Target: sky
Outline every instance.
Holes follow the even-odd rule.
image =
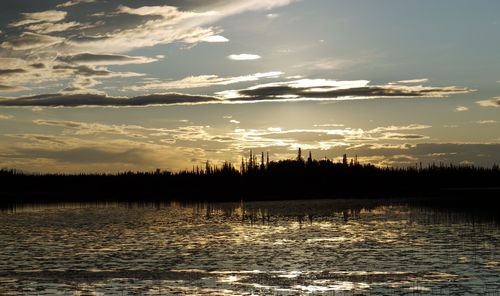
[[[17,0],[0,2],[0,168],[14,168],[29,172],[104,172],[190,169],[209,160],[215,165],[229,160],[237,165],[252,149],[255,153],[268,152],[272,160],[293,158],[299,147],[318,158],[340,159],[344,153],[364,163],[402,167],[433,163],[471,164],[487,167],[500,162],[500,2],[496,0],[471,1],[467,0],[373,0],[118,0]]]

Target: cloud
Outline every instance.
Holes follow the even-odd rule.
[[[28,50],[42,48],[47,47],[61,43],[65,40],[64,38],[47,35],[33,33],[27,32],[23,32],[20,36],[8,39],[1,44],[1,47],[17,51],[18,50]]]
[[[117,65],[140,64],[145,64],[154,62],[158,61],[157,59],[140,56],[115,55],[107,54],[100,54],[83,53],[74,55],[66,56],[61,56],[57,57],[57,61],[72,64],[94,65],[98,66],[101,65]]]
[[[146,127],[138,125],[124,124],[105,124],[97,122],[81,122],[62,120],[51,120],[39,119],[32,122],[38,125],[50,126],[64,128],[63,135],[70,135],[87,136],[104,134],[124,136],[139,139],[161,139],[160,142],[167,142],[171,144],[181,141],[187,142],[202,141],[212,141],[213,136],[207,131],[211,128],[208,126],[196,126],[192,125],[169,128]]]
[[[144,138],[147,137],[139,132],[146,130],[148,130],[140,126],[132,125],[109,125],[98,123],[90,123],[70,121],[52,120],[34,120],[33,122],[38,125],[53,126],[76,130],[75,134],[80,135],[91,135],[104,133],[107,134],[123,135],[136,138]]]
[[[384,126],[371,129],[349,128],[341,126],[328,127],[304,129],[287,129],[276,127],[272,127],[265,129],[235,129],[234,132],[224,135],[237,139],[231,144],[233,149],[238,150],[243,150],[255,148],[264,149],[271,147],[287,147],[290,149],[295,149],[300,147],[304,149],[317,149],[326,151],[338,147],[345,149],[361,144],[370,143],[389,143],[405,141],[419,141],[430,138],[428,136],[412,133],[405,133],[405,131],[412,131],[430,129],[431,125],[415,124],[411,124],[404,126]]]
[[[236,1],[227,2],[222,8],[228,13],[235,14],[243,11],[250,10],[269,10],[276,7],[281,6],[285,6],[297,0],[268,0],[264,1],[260,0],[246,0],[240,1],[236,0]]]
[[[9,58],[1,57],[0,58],[0,64],[4,70],[5,69],[20,68],[25,67],[26,63],[23,59],[15,58],[7,57]]]
[[[285,101],[302,100],[348,100],[363,99],[386,98],[438,98],[447,97],[454,94],[460,94],[469,93],[475,90],[467,88],[454,86],[441,87],[394,85],[389,84],[385,85],[369,85],[369,81],[364,80],[350,81],[341,81],[322,79],[304,79],[300,80],[272,83],[254,86],[246,89],[219,92],[218,95],[233,101],[264,101],[281,100]]]
[[[93,66],[79,65],[59,64],[61,65],[56,65],[51,68],[55,70],[60,70],[69,72],[69,74],[81,76],[92,77],[110,78],[117,77],[133,77],[144,76],[144,74],[132,72],[114,72],[110,71],[106,68],[98,68]]]
[[[457,164],[467,162],[479,165],[490,165],[500,160],[500,143],[480,144],[455,143],[445,144],[422,142],[428,137],[411,132],[404,132],[430,129],[430,125],[420,124],[394,125],[375,127],[369,129],[351,128],[340,126],[304,129],[289,129],[274,127],[259,129],[245,129],[223,130],[206,126],[176,126],[182,123],[176,122],[174,127],[148,127],[126,124],[109,124],[94,122],[81,122],[65,120],[39,119],[33,123],[63,129],[53,134],[36,134],[4,135],[15,139],[8,144],[0,147],[0,160],[6,166],[44,171],[121,171],[133,168],[144,170],[158,167],[178,169],[190,168],[193,164],[198,164],[207,159],[218,161],[227,160],[238,161],[242,152],[249,149],[269,151],[272,159],[294,157],[299,146],[304,150],[312,150],[313,156],[318,158],[327,157],[336,159],[346,152],[350,158],[357,154],[359,160],[365,163],[370,162],[377,165],[412,166],[419,162],[427,163],[440,162]],[[43,130],[54,132],[51,128]]]
[[[13,99],[0,99],[0,106],[29,107],[71,107],[92,106],[115,107],[125,107],[140,106],[159,105],[190,104],[216,102],[221,102],[217,98],[199,95],[200,96],[171,93],[169,94],[163,94],[139,96],[131,98],[114,97],[98,94],[55,94],[41,95],[26,97],[21,97]]]
[[[36,89],[42,89],[47,87],[48,82],[60,83],[68,79],[79,79],[80,75],[76,75],[77,69],[61,68],[54,71],[53,67],[44,63],[40,63],[28,61],[23,61],[19,68],[7,69],[0,69],[0,91],[5,92],[16,92],[29,89],[35,90]],[[110,78],[115,74],[108,71],[101,71],[96,74],[100,74],[102,78]],[[80,72],[90,72],[83,69],[80,69]],[[29,88],[22,86],[25,84],[29,85]]]
[[[401,126],[394,126],[378,127],[369,131],[369,132],[373,133],[377,133],[391,131],[396,131],[415,130],[419,130],[428,129],[432,127],[433,126],[428,125],[418,124],[409,124],[411,125]]]
[[[71,21],[73,22],[53,23],[47,22],[34,24],[26,27],[26,29],[40,34],[46,34],[58,32],[68,31],[71,29],[81,28],[83,25],[77,22]]]
[[[226,85],[245,82],[257,81],[263,78],[276,78],[282,75],[284,72],[275,71],[270,72],[257,73],[249,75],[230,77],[220,77],[216,75],[208,75],[192,76],[181,79],[182,80],[163,82],[152,82],[134,86],[128,87],[125,89],[134,91],[153,90],[187,89],[221,85]]]
[[[19,74],[26,73],[27,71],[23,69],[0,69],[0,79],[1,77],[1,76],[5,76],[15,74]]]
[[[478,124],[493,124],[498,122],[495,120],[480,120],[475,122]]]
[[[419,79],[403,80],[399,81],[395,84],[416,84],[425,83],[429,82],[429,79],[425,78],[421,78],[423,79]]]
[[[465,112],[469,110],[469,108],[464,106],[457,106],[454,111],[457,112]]]
[[[23,134],[17,135],[6,135],[13,139],[12,144],[0,146],[0,160],[3,166],[38,172],[72,172],[76,173],[89,172],[112,172],[132,170],[152,170],[158,168],[167,169],[176,171],[197,164],[196,160],[207,159],[207,152],[202,149],[191,147],[174,147],[167,144],[158,144],[128,139],[101,139],[76,137],[64,135]]]
[[[370,99],[393,99],[438,98],[447,97],[453,94],[469,93],[475,90],[456,86],[438,87],[409,86],[399,85],[369,85],[369,81],[364,80],[350,81],[341,81],[322,79],[304,79],[292,81],[263,84],[245,89],[224,91],[217,93],[220,97],[172,93],[140,96],[129,98],[117,97],[119,98],[109,97],[103,94],[84,94],[85,87],[92,87],[98,83],[92,78],[131,77],[141,74],[124,72],[111,72],[106,69],[83,66],[60,65],[54,68],[62,70],[72,70],[74,74],[91,78],[90,80],[79,79],[65,92],[77,91],[81,94],[51,94],[0,100],[0,106],[44,106],[48,107],[107,106],[135,106],[156,105],[216,103],[236,104],[269,101],[287,102],[292,101],[328,101]],[[254,81],[263,78],[274,78],[282,72],[268,72],[244,76],[224,78],[212,75],[190,77],[174,82],[153,82],[138,86],[132,86],[127,89],[136,90],[190,88]]]
[[[256,60],[261,59],[261,56],[254,54],[232,54],[227,57],[230,59],[236,61],[241,61]]]
[[[41,78],[44,73],[38,70],[42,69],[37,65],[31,65],[26,61],[20,59],[14,58],[0,58],[0,91],[5,92],[13,92],[28,89],[20,85],[31,78],[36,75]]]
[[[72,29],[88,27],[92,27],[92,25],[87,25],[85,26],[76,21],[64,22],[59,22],[67,18],[67,12],[63,11],[53,10],[48,11],[29,13],[21,13],[22,20],[15,22],[10,24],[10,27],[21,27],[25,30],[31,31],[40,34],[47,34],[57,32],[63,32],[68,31]]]
[[[90,88],[91,89],[95,86],[100,84],[100,82],[95,79],[91,77],[87,77],[77,76],[72,82],[70,86],[62,90],[61,92],[65,93],[72,92],[81,92],[88,93]]]
[[[38,169],[44,171],[74,171],[79,172],[91,170],[123,171],[133,167],[139,170],[148,170],[160,167],[176,170],[188,168],[195,162],[207,159],[219,160],[215,157],[206,158],[206,150],[196,147],[199,143],[212,143],[219,146],[229,139],[212,135],[210,126],[176,126],[184,123],[176,122],[174,127],[148,127],[126,124],[108,124],[96,122],[81,122],[65,120],[43,119],[33,120],[34,124],[55,127],[42,129],[51,134],[8,134],[3,136],[12,138],[7,144],[0,146],[0,160],[5,166],[20,168],[28,167],[32,171]],[[139,152],[144,158],[132,158],[122,157],[132,150]],[[110,157],[106,162],[95,156]]]
[[[20,91],[28,89],[27,88],[20,86],[16,86],[0,84],[0,91],[3,92],[15,92]]]
[[[317,71],[315,70],[324,71],[337,70],[351,67],[361,62],[360,60],[350,59],[339,59],[323,58],[304,62],[294,65],[293,68],[299,68],[308,71],[312,71],[310,70]],[[280,50],[279,53],[290,53],[292,50]]]
[[[500,97],[496,97],[491,99],[478,101],[476,103],[483,107],[500,107]]]
[[[342,124],[315,124],[314,127],[343,127],[346,125]]]
[[[166,141],[161,144],[154,144],[129,140],[85,140],[66,136],[36,135],[17,135],[24,138],[26,142],[8,147],[0,147],[0,159],[4,165],[32,171],[82,172],[99,171],[151,170],[156,168],[181,169],[191,168],[193,164],[201,164],[203,160],[212,159],[219,160],[216,154],[194,146],[173,147]],[[350,146],[340,145],[330,147],[326,150],[312,148],[313,157],[319,158],[326,157],[339,161],[342,154],[347,153],[349,158],[356,156],[363,163],[370,163],[381,166],[414,166],[420,162],[424,165],[435,163],[466,163],[489,166],[500,161],[500,144],[492,143],[479,144],[469,143],[426,143],[408,144],[404,143],[395,145],[373,143]],[[231,143],[236,140],[229,136],[212,136],[211,140],[222,147],[218,152],[226,153],[221,161],[231,159],[237,162],[241,157],[241,150],[235,150]],[[296,154],[295,146],[287,145],[283,146],[265,146],[263,151],[269,151],[272,159],[294,158]],[[207,144],[203,142],[196,145]]]
[[[93,3],[96,1],[94,0],[72,0],[65,2],[56,6],[58,8],[66,8],[74,6],[85,3]]]
[[[161,151],[162,146],[131,141],[121,140],[109,140],[101,142],[64,137],[57,137],[38,135],[27,136],[28,144],[20,145],[5,149],[3,155],[0,152],[0,159],[5,163],[11,163],[20,168],[26,167],[30,170],[46,172],[48,171],[59,172],[63,171],[68,172],[80,172],[102,171],[106,172],[127,170],[133,168],[145,170],[150,170],[156,167],[166,166],[172,159],[171,151]]]
[[[75,65],[120,65],[156,62],[158,59],[143,57],[134,57],[123,55],[131,50],[178,42],[186,43],[191,46],[201,42],[225,42],[229,40],[221,35],[222,29],[211,26],[223,18],[250,10],[264,10],[290,4],[293,0],[238,0],[226,2],[217,0],[195,1],[163,1],[162,4],[171,4],[177,6],[165,5],[148,6],[142,3],[122,2],[121,7],[112,1],[68,0],[59,4],[50,10],[37,12],[19,13],[17,20],[12,21],[2,36],[0,58],[13,57],[25,61],[26,65],[33,64],[44,65],[45,71],[30,71],[17,81],[0,81],[3,91],[20,90],[23,85],[43,84],[45,88],[56,89],[62,80],[73,79],[72,75],[80,75],[61,69],[59,63],[63,63],[62,59],[72,59],[65,62]],[[80,9],[72,7],[85,3],[94,3]],[[147,4],[155,3],[159,1],[151,1]]]
[[[0,114],[0,120],[8,120],[13,118],[13,117],[12,115],[8,115]]]
[[[46,11],[30,13],[21,13],[22,20],[15,22],[10,24],[11,27],[17,27],[43,22],[50,22],[54,23],[62,20],[66,18],[67,12],[63,11],[51,10]]]
[[[201,41],[211,43],[220,43],[229,42],[229,39],[228,39],[223,36],[217,35],[212,35],[214,36],[209,36],[202,39],[201,40]]]
[[[356,155],[358,159],[361,163],[371,163],[379,166],[414,167],[421,162],[423,166],[434,163],[438,165],[441,163],[465,164],[466,163],[481,166],[491,167],[492,164],[500,162],[500,143],[427,143],[422,143],[410,144],[406,143],[398,144],[373,143],[354,145],[335,145],[329,146],[324,149],[316,145],[306,148],[306,145],[280,145],[264,147],[263,151],[269,151],[272,157],[291,158],[296,157],[296,148],[302,147],[304,151],[311,150],[313,157],[326,157],[340,161],[343,154],[346,153],[348,158],[352,158]],[[252,149],[258,150],[260,146],[256,146]]]
[[[109,14],[115,20],[122,20],[120,30],[116,30],[114,26],[108,26],[104,24],[93,30],[106,31],[93,38],[74,39],[67,42],[69,49],[73,51],[87,51],[95,53],[108,53],[111,47],[115,53],[124,52],[139,48],[150,47],[160,44],[167,44],[175,42],[182,42],[192,44],[200,42],[201,40],[218,34],[220,30],[203,26],[225,16],[223,13],[183,11],[176,7],[167,5],[161,6],[145,6],[134,8],[122,5],[117,10]]]
[[[375,163],[383,165],[393,165],[404,166],[414,164],[421,161],[425,164],[442,162],[447,164],[450,163],[458,164],[466,161],[472,164],[485,166],[489,166],[500,161],[500,144],[496,143],[485,143],[481,144],[471,143],[420,143],[408,146],[404,149],[392,149],[379,146],[367,145],[360,146],[349,150],[350,155],[356,154],[368,157],[378,156],[379,160]],[[415,158],[415,161],[402,163],[392,159],[393,157],[403,154]]]
[[[382,138],[382,139],[397,140],[416,140],[427,139],[430,137],[426,136],[417,134],[410,134],[392,133],[386,133]]]
[[[237,120],[230,120],[230,123],[236,124],[240,124],[241,122]]]
[[[136,8],[132,8],[124,5],[120,5],[117,10],[118,13],[129,14],[133,15],[146,16],[151,16],[149,15],[157,16],[161,16],[165,18],[169,18],[184,17],[188,17],[191,15],[198,15],[194,12],[187,12],[186,15],[183,15],[183,12],[178,9],[177,7],[165,5],[161,6],[144,6]]]

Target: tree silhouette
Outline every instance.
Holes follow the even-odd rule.
[[[348,156],[344,154],[340,163],[327,158],[314,160],[310,151],[306,163],[302,157],[302,151],[300,148],[295,159],[272,161],[262,153],[259,166],[254,153],[250,150],[250,157],[241,159],[240,171],[229,162],[225,162],[218,166],[207,160],[202,168],[196,166],[190,171],[169,172],[158,169],[150,172],[127,172],[116,174],[80,174],[76,175],[56,174],[27,174],[14,170],[0,170],[0,202],[39,201],[79,201],[115,199],[123,200],[169,199],[231,201],[262,199],[360,197],[401,196],[450,196],[454,198],[454,205],[461,196],[473,196],[468,200],[476,202],[481,197],[490,197],[489,203],[498,200],[500,184],[500,168],[495,164],[490,168],[476,167],[471,165],[433,164],[425,167],[421,164],[405,168],[377,167],[370,164],[360,164],[356,155],[348,164]]]

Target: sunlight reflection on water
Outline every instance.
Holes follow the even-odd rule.
[[[374,295],[423,293],[440,294],[484,294],[499,291],[498,277],[500,257],[497,252],[500,240],[500,233],[497,223],[471,223],[470,217],[401,205],[380,205],[373,201],[324,201],[310,203],[304,201],[207,204],[156,203],[150,204],[68,204],[15,206],[0,214],[0,295],[51,295],[55,294],[92,295],[169,295],[174,293],[228,295],[273,294],[277,295],[318,294]]]

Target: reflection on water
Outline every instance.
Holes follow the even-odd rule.
[[[246,295],[256,294],[273,295],[323,294],[334,295],[469,294],[493,294],[499,291],[500,256],[497,251],[500,241],[499,224],[482,222],[460,214],[439,212],[402,205],[383,205],[376,201],[301,201],[236,204],[203,204],[185,205],[177,203],[159,204],[69,204],[13,206],[0,213],[0,295],[162,295],[181,294]]]

